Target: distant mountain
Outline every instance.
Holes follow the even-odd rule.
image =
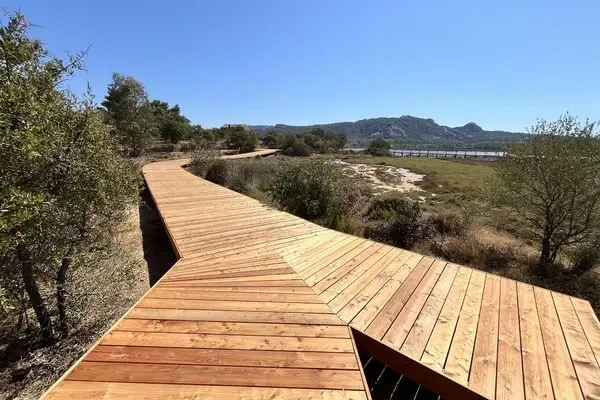
[[[303,126],[296,126],[280,124],[272,126],[264,125],[255,125],[250,127],[258,133],[262,134],[270,130],[295,133],[306,131],[316,127],[321,127],[333,132],[345,134],[350,139],[359,139],[381,137],[388,139],[393,139],[411,141],[438,141],[461,142],[484,141],[496,141],[513,140],[521,138],[524,134],[520,133],[500,131],[486,131],[474,122],[458,127],[450,127],[437,124],[433,119],[426,119],[406,115],[395,118],[388,118],[384,117],[359,120],[355,122],[344,122]]]

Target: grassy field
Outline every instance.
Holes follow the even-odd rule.
[[[489,162],[477,162],[460,160],[446,160],[431,158],[409,158],[355,156],[344,159],[344,162],[377,165],[386,165],[401,168],[405,168],[411,171],[425,176],[422,182],[416,184],[428,193],[424,208],[428,211],[435,212],[442,211],[448,207],[467,208],[480,206],[483,200],[487,182],[494,174],[493,164]]]

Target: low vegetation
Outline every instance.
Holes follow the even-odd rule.
[[[597,185],[591,184],[599,179],[597,140],[591,125],[579,126],[570,116],[553,123],[541,122],[532,129],[533,134],[528,141],[511,145],[511,156],[499,162],[445,159],[377,157],[361,155],[342,156],[343,164],[331,156],[296,159],[280,155],[261,160],[226,162],[227,176],[224,185],[292,213],[334,229],[449,260],[588,299],[596,310],[600,310],[600,297],[596,290],[599,280],[597,268],[600,263],[598,244],[599,215]],[[556,221],[564,221],[553,231],[555,235],[571,230],[578,235],[556,247],[556,237],[565,238],[565,233],[551,238],[556,253],[551,260],[547,260],[543,236],[523,236],[515,226],[524,228],[540,226],[544,233],[543,217],[536,222],[531,216],[548,214],[529,210],[524,213],[506,191],[513,190],[515,195],[523,195],[523,190],[533,190],[526,196],[532,204],[542,204],[544,197],[536,200],[539,186],[555,197]],[[365,164],[383,168],[405,168],[425,177],[417,183],[419,190],[408,191],[388,189],[402,186],[393,181],[383,193],[370,179],[358,179],[347,170],[351,164]],[[387,175],[376,168],[373,173],[381,180],[398,179],[399,174]],[[541,170],[533,166],[551,163]],[[555,174],[562,179],[551,178],[548,174]],[[551,154],[554,145],[557,153]]]
[[[262,139],[263,145],[269,148],[278,148],[283,150],[284,154],[291,156],[308,156],[315,153],[321,154],[334,152],[342,150],[347,143],[347,139],[345,135],[331,132],[323,128],[314,128],[308,131],[294,134],[281,132],[274,130],[268,131]]]
[[[391,156],[390,147],[389,142],[382,138],[376,138],[370,142],[368,147],[366,151],[369,154],[373,156]]]

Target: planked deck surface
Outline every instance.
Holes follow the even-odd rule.
[[[144,175],[180,261],[45,395],[49,399],[93,397],[120,398],[144,394],[145,398],[369,398],[360,366],[353,337],[377,358],[447,398],[532,399],[600,399],[600,325],[588,302],[450,263],[323,228],[196,177],[182,169],[183,160],[157,162],[144,167]]]

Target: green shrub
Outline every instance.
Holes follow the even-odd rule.
[[[227,163],[221,159],[217,159],[207,170],[205,179],[211,182],[221,185],[225,185],[227,181],[228,176],[227,171]]]
[[[600,237],[592,241],[575,249],[571,257],[572,259],[572,270],[578,274],[583,274],[597,266],[600,265]]]
[[[475,265],[477,258],[481,251],[481,247],[478,242],[471,238],[451,237],[450,238],[433,240],[428,243],[429,253],[442,258],[448,261],[460,264],[466,264]]]
[[[220,154],[215,151],[200,151],[195,153],[192,157],[188,166],[191,173],[204,178],[206,174],[209,167],[214,164],[216,160],[220,159]]]
[[[390,145],[385,139],[381,138],[376,138],[370,142],[367,151],[367,153],[373,156],[391,156],[390,149]]]
[[[328,226],[335,226],[344,212],[344,201],[345,185],[341,174],[336,166],[320,158],[312,158],[312,159],[294,160],[284,164],[278,172],[270,188],[273,199],[282,209],[303,218],[311,220],[320,220]]]
[[[292,156],[307,157],[311,155],[313,151],[312,151],[311,147],[306,144],[303,139],[295,139],[293,145],[287,148],[284,152],[285,155]]]
[[[238,150],[239,153],[245,153],[254,151],[258,142],[258,139],[255,133],[252,131],[241,128],[236,128],[231,131],[228,141],[228,148]]]
[[[198,145],[194,142],[180,142],[179,145],[179,150],[182,152],[189,152],[196,151],[198,147]]]
[[[469,228],[471,224],[471,219],[465,214],[461,214],[448,211],[432,215],[428,217],[428,222],[437,233],[443,236],[463,236]]]
[[[422,213],[419,203],[406,198],[396,197],[385,197],[375,199],[372,203],[367,213],[367,217],[369,221],[365,230],[365,235],[370,238],[404,248],[410,248],[420,241],[424,240],[429,234],[430,229],[423,222],[421,217]]]
[[[148,151],[152,153],[171,152],[175,151],[175,145],[172,143],[162,143],[164,144],[159,144],[151,147]]]

